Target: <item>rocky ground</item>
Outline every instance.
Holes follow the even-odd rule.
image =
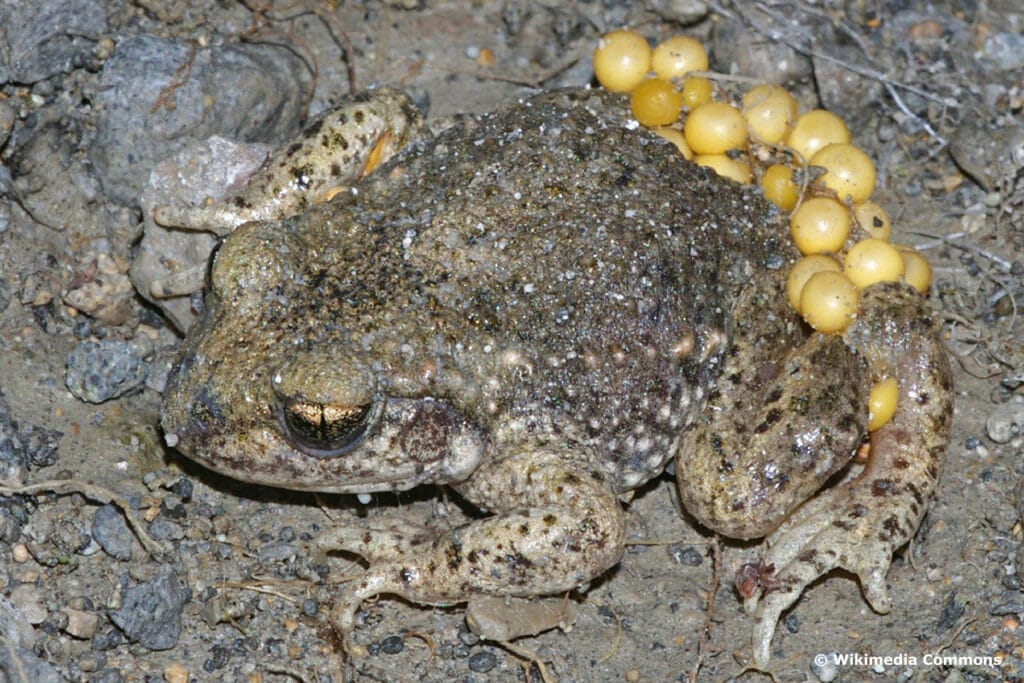
[[[590,82],[590,54],[599,33],[628,24],[655,40],[683,30],[708,44],[714,69],[786,84],[807,107],[823,105],[841,114],[880,169],[877,196],[893,216],[898,240],[924,249],[936,269],[931,299],[944,322],[956,378],[956,417],[946,470],[922,528],[888,573],[893,613],[878,616],[867,607],[849,576],[819,581],[783,620],[770,669],[778,680],[987,680],[1024,678],[1021,428],[1024,423],[1024,258],[1024,81],[1024,11],[1015,0],[753,2],[662,0],[600,2],[393,0],[360,3],[169,0],[8,0],[0,5],[0,624],[0,681],[375,680],[643,681],[766,677],[748,670],[750,626],[730,582],[737,568],[756,557],[757,544],[723,543],[717,575],[713,537],[679,516],[667,476],[650,483],[628,506],[630,546],[620,566],[572,599],[577,613],[571,627],[504,645],[480,640],[465,628],[462,609],[426,609],[388,598],[366,606],[356,630],[342,642],[326,624],[332,587],[360,570],[342,558],[315,558],[304,550],[318,530],[398,505],[423,518],[457,520],[465,511],[431,491],[374,499],[368,507],[347,496],[308,496],[235,484],[190,464],[165,447],[156,423],[161,392],[180,337],[172,320],[138,296],[128,273],[142,232],[142,194],[156,164],[211,136],[277,145],[314,112],[369,84],[401,85],[429,109],[431,118],[483,110],[544,88]],[[815,662],[815,654],[903,655],[905,660],[871,666]],[[928,654],[1002,657],[1002,665],[925,663]]]

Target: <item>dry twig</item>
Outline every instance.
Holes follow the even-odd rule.
[[[169,549],[149,535],[127,501],[112,491],[100,486],[72,479],[65,480],[49,480],[30,485],[20,486],[9,483],[0,483],[0,496],[27,495],[36,495],[42,493],[53,493],[60,495],[80,494],[91,500],[114,505],[121,509],[127,522],[142,545],[150,555],[159,556],[169,553]]]

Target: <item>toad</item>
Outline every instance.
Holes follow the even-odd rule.
[[[952,401],[950,371],[934,318],[922,296],[901,283],[880,284],[863,291],[857,318],[841,336],[812,333],[786,304],[782,279],[798,257],[776,210],[753,188],[743,187],[685,161],[659,137],[625,126],[618,97],[597,90],[552,91],[459,124],[397,155],[373,173],[287,219],[246,221],[223,241],[211,265],[205,311],[185,341],[166,391],[161,420],[169,445],[218,472],[249,482],[300,490],[365,494],[443,483],[489,515],[435,537],[400,518],[337,528],[316,541],[320,548],[358,553],[370,566],[338,596],[334,620],[348,630],[362,601],[380,594],[397,594],[420,604],[452,604],[487,595],[538,596],[571,590],[611,569],[622,556],[626,534],[622,498],[661,472],[673,457],[682,502],[700,523],[730,538],[767,538],[762,567],[772,567],[770,582],[749,592],[745,606],[756,615],[754,658],[765,663],[777,619],[811,581],[839,566],[856,574],[873,609],[889,610],[885,578],[893,552],[914,535],[936,483],[948,436]],[[868,387],[883,376],[898,378],[901,399],[894,420],[871,434],[870,459],[863,465],[849,463],[866,434]]]

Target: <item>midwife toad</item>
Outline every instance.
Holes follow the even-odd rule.
[[[624,549],[624,514],[618,497],[659,474],[674,455],[684,504],[702,523],[731,537],[754,538],[771,533],[765,562],[775,566],[773,591],[747,599],[759,612],[754,654],[764,662],[777,618],[811,580],[838,566],[856,572],[874,609],[888,610],[884,579],[893,551],[913,536],[935,485],[949,425],[952,397],[947,359],[924,301],[905,285],[876,286],[864,294],[859,317],[842,337],[810,334],[785,302],[781,279],[796,256],[775,211],[760,195],[682,160],[672,146],[624,124],[618,97],[597,91],[560,91],[462,123],[393,160],[353,188],[293,219],[243,224],[224,241],[212,265],[206,312],[189,334],[167,389],[162,420],[170,444],[213,469],[244,481],[303,490],[365,493],[445,483],[492,516],[428,539],[405,521],[332,531],[318,544],[363,555],[371,565],[338,599],[336,620],[348,629],[362,600],[390,592],[424,604],[451,604],[482,595],[544,595],[573,589],[617,564]],[[826,480],[845,467],[865,433],[867,387],[882,375],[898,377],[902,396],[896,419],[873,435],[871,461],[861,472],[813,497]]]

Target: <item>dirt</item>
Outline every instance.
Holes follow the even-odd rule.
[[[61,431],[55,462],[12,468],[0,494],[0,596],[18,611],[0,610],[0,680],[171,681],[193,680],[410,681],[646,681],[763,679],[766,673],[747,670],[751,625],[731,584],[738,567],[757,558],[758,544],[720,541],[680,515],[669,475],[651,482],[627,505],[630,545],[619,566],[568,598],[576,609],[571,625],[506,645],[479,640],[466,629],[462,607],[425,608],[387,597],[366,605],[355,631],[342,638],[327,623],[333,587],[361,571],[356,561],[311,556],[306,543],[322,529],[399,506],[441,528],[473,514],[435,489],[374,498],[365,506],[352,496],[315,496],[247,486],[211,474],[165,448],[157,426],[160,382],[180,337],[152,308],[114,283],[95,296],[116,299],[85,314],[60,298],[97,275],[98,252],[110,259],[105,272],[125,272],[141,218],[138,207],[106,200],[86,160],[96,113],[91,107],[109,43],[144,33],[212,43],[248,40],[286,44],[316,68],[313,111],[350,90],[349,66],[359,87],[375,83],[403,86],[429,99],[431,118],[484,110],[543,88],[589,81],[588,58],[599,33],[628,24],[654,40],[682,31],[713,45],[712,69],[778,70],[806,107],[824,102],[842,113],[881,171],[876,197],[893,215],[895,240],[921,247],[936,270],[930,300],[945,324],[956,384],[956,417],[940,488],[914,541],[901,551],[888,574],[892,613],[872,613],[852,576],[836,573],[818,581],[786,616],[776,635],[770,671],[779,680],[1024,680],[1021,497],[1021,434],[986,421],[1020,419],[1024,370],[1023,262],[1024,146],[1019,135],[1024,88],[1012,48],[1000,57],[996,34],[1021,35],[1024,18],[1016,2],[940,2],[712,3],[714,11],[684,27],[671,19],[688,3],[655,2],[667,19],[640,3],[461,2],[440,0],[406,10],[399,2],[295,3],[277,12],[253,2],[102,0],[112,23],[108,36],[97,36],[96,58],[34,85],[5,84],[0,97],[16,115],[1,157],[17,179],[31,161],[32,188],[0,182],[6,229],[0,235],[0,389],[19,428]],[[82,340],[125,340],[149,362],[149,387],[96,405],[84,402],[65,389],[66,358]],[[129,534],[130,560],[96,544],[97,509],[114,498],[123,504],[104,524],[130,517],[157,539],[149,549]],[[166,614],[165,630],[142,637],[122,622],[131,611]],[[815,655],[832,652],[893,660],[815,666]],[[138,585],[164,586],[172,604],[136,603]],[[926,654],[962,657],[960,662],[933,663]]]

